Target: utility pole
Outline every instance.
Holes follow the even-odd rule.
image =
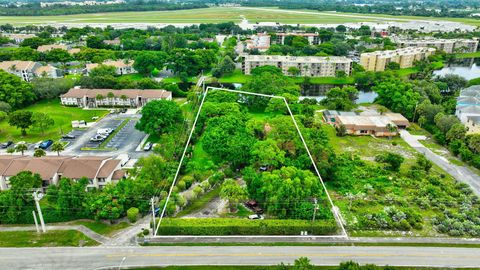
[[[154,197],[152,197],[151,200],[152,215],[153,221],[153,232],[154,236],[156,236],[156,232],[155,227],[156,229],[155,223],[156,225],[155,216],[155,212],[154,201]]]
[[[36,206],[39,216],[42,229],[42,230],[45,234],[46,230],[45,225],[39,202],[43,197],[43,194],[36,191],[33,193],[33,197],[35,201]]]
[[[312,222],[316,221],[315,220],[316,215],[318,208],[318,203],[317,198],[314,198],[314,211],[312,219]]]
[[[37,219],[35,211],[32,211],[33,216],[36,228],[37,233],[40,233],[40,229],[39,228]]]

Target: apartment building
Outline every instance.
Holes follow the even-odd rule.
[[[301,56],[291,56],[269,55],[247,55],[242,65],[242,69],[245,74],[250,75],[252,70],[257,67],[269,65],[279,67],[285,75],[293,75],[289,73],[289,69],[293,67],[297,68],[301,72],[297,75],[313,77],[335,77],[338,71],[344,71],[348,76],[351,72],[352,60],[345,57],[339,57],[333,56],[329,57]]]
[[[72,88],[66,93],[60,96],[62,105],[69,106],[75,106],[83,108],[110,107],[127,107],[138,108],[143,106],[149,102],[155,100],[159,100],[163,99],[170,100],[172,99],[172,93],[166,90],[150,89],[141,90],[139,89],[125,89],[121,90],[105,89],[90,89]]]
[[[1,69],[11,74],[15,75],[19,77],[23,80],[28,82],[35,77],[35,70],[41,67],[42,66],[40,63],[31,61],[2,61],[4,62],[0,62],[0,69]]]
[[[403,48],[408,47],[432,47],[446,52],[447,53],[463,53],[476,52],[478,47],[479,41],[476,39],[431,39],[415,40],[397,39],[393,41],[395,41],[399,46]]]
[[[378,51],[367,53],[362,53],[360,57],[360,65],[364,67],[368,71],[384,71],[390,62],[395,62],[399,64],[401,68],[408,68],[413,66],[416,61],[422,60],[435,53],[436,49],[435,48],[417,47],[409,47],[401,49],[384,51]]]
[[[120,180],[125,176],[125,172],[122,168],[122,163],[120,159],[114,159],[110,157],[88,156],[81,157],[65,156],[52,156],[36,157],[26,156],[0,155],[0,189],[5,190],[10,188],[10,178],[23,171],[29,171],[39,175],[42,180],[42,188],[46,188],[50,185],[57,185],[61,178],[69,178],[73,180],[78,180],[86,177],[89,181],[88,188],[102,188],[109,183],[115,183]]]
[[[467,88],[460,91],[459,97],[457,98],[456,115],[460,120],[468,129],[467,133],[470,134],[476,133],[480,133],[480,86],[476,85]]]
[[[102,63],[102,64],[107,66],[111,66],[115,67],[117,76],[118,75],[122,75],[136,73],[135,69],[133,67],[134,61],[132,60],[107,60]],[[100,64],[95,63],[91,63],[86,65],[85,73],[88,75],[92,69],[93,69],[99,66]]]
[[[318,45],[321,43],[320,40],[318,33],[297,33],[293,32],[291,33],[277,33],[272,41],[272,43],[283,45],[285,45],[285,41],[287,37],[293,37],[297,36],[301,37],[305,37],[308,41],[310,45]]]
[[[250,39],[246,40],[246,49],[251,50],[256,49],[262,52],[267,50],[270,48],[271,36],[267,34],[259,33],[256,35],[252,35]]]
[[[32,34],[24,34],[6,33],[2,33],[2,36],[6,37],[14,41],[15,44],[19,44],[23,42],[26,39],[28,39],[36,37],[36,35]]]

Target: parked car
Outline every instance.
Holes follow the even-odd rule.
[[[13,143],[12,141],[8,141],[3,143],[0,145],[1,148],[5,149],[14,144]]]
[[[143,150],[146,151],[150,151],[152,148],[153,144],[150,142],[148,142],[144,145]]]
[[[69,134],[62,136],[62,139],[71,140],[75,139],[76,137],[76,136]]]
[[[36,149],[40,148],[40,146],[43,142],[44,141],[40,141],[38,142],[34,145],[34,149]]]
[[[263,216],[258,214],[253,214],[255,215],[250,215],[247,217],[251,220],[256,220],[258,219],[263,220],[264,218]]]
[[[45,140],[47,141],[43,141],[40,145],[39,148],[43,149],[44,150],[50,147],[53,143],[53,141],[51,140]]]
[[[106,136],[98,135],[98,134],[96,135],[89,140],[92,142],[101,142],[105,140],[106,138]]]

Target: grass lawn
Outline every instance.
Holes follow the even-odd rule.
[[[133,73],[135,74],[127,74],[123,75],[119,78],[120,80],[125,79],[129,79],[135,81],[137,81],[145,78],[147,78],[142,75],[137,73]]]
[[[480,51],[476,51],[478,52],[464,53],[455,54],[455,58],[475,58],[480,57]]]
[[[217,187],[212,190],[206,193],[198,199],[193,201],[193,203],[189,205],[178,213],[175,217],[180,217],[188,215],[196,212],[200,210],[205,207],[208,203],[214,199],[219,196],[220,191],[220,187]]]
[[[118,231],[126,228],[130,226],[127,222],[122,222],[115,224],[111,225],[105,224],[106,223],[90,220],[79,220],[81,221],[76,221],[72,224],[81,225],[82,225],[86,227],[99,234],[105,235],[106,236],[110,236],[114,234]]]
[[[67,133],[72,130],[71,121],[76,120],[83,120],[91,122],[92,117],[97,116],[103,117],[109,112],[106,110],[84,110],[79,108],[67,107],[61,106],[59,99],[53,100],[43,100],[36,103],[21,110],[36,112],[46,113],[55,121],[54,125],[46,130],[44,136],[40,131],[30,128],[27,132],[27,136],[21,136],[21,130],[10,126],[7,120],[0,122],[0,141],[10,140],[15,141],[25,141],[34,143],[42,140],[49,139],[56,140],[60,139],[62,132]]]
[[[82,239],[84,242],[84,246],[94,246],[99,244],[97,242],[89,238],[80,232],[73,230],[65,230],[63,231],[48,231],[44,234],[40,234],[34,231],[3,232],[0,232],[0,247],[50,247],[67,246],[71,246],[78,247],[80,242]]]

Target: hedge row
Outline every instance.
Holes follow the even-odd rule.
[[[309,235],[327,235],[334,234],[338,231],[334,220],[328,221],[317,221],[313,222],[304,220],[280,220],[276,219],[256,220],[229,218],[199,218],[193,219],[171,218],[164,218],[158,232],[161,235],[300,235],[302,231],[307,231]]]

